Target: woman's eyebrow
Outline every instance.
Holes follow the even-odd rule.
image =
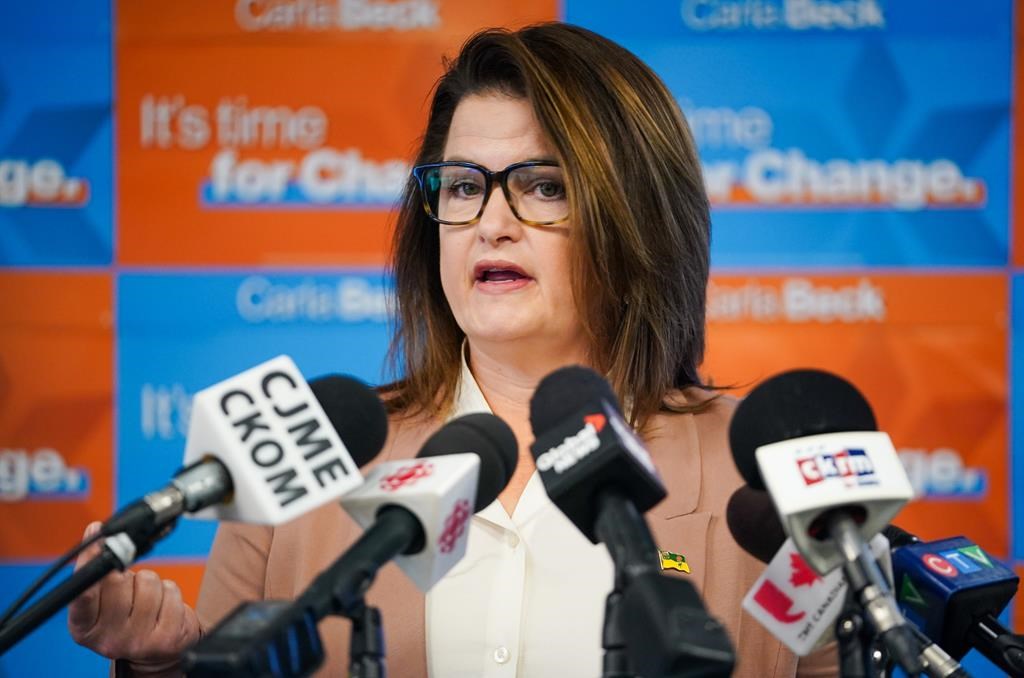
[[[549,155],[542,155],[544,156],[527,157],[509,164],[516,164],[522,162],[558,162],[556,157]],[[445,162],[467,162],[484,166],[483,164],[462,155],[454,155],[456,156],[446,157],[442,160]]]

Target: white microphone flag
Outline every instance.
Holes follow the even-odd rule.
[[[398,556],[394,561],[424,593],[434,586],[465,554],[471,518],[473,514],[479,477],[480,459],[476,453],[461,453],[383,462],[368,472],[365,484],[341,498],[341,504],[361,527],[367,529],[375,522],[378,511],[388,505],[401,506],[419,518],[425,534],[425,546],[418,554]]]
[[[810,566],[819,574],[826,574],[841,564],[842,556],[830,541],[816,539],[808,534],[808,527],[827,509],[851,505],[864,508],[865,513],[858,526],[864,541],[868,542],[886,525],[913,496],[912,486],[887,433],[873,431],[832,433],[792,439],[758,447],[756,455],[761,474],[788,535],[792,538]]]
[[[742,601],[743,608],[798,656],[805,656],[834,639],[834,624],[843,607],[847,589],[847,583],[841,569],[836,569],[823,576],[815,572],[802,557],[792,539],[787,539]],[[892,578],[892,570],[888,539],[878,533],[868,544],[890,582]]]
[[[203,390],[194,396],[184,461],[186,465],[206,457],[215,457],[228,468],[234,487],[233,498],[228,502],[212,506],[192,515],[199,518],[276,525],[290,520],[340,497],[363,483],[360,472],[308,384],[292,360],[282,355]]]

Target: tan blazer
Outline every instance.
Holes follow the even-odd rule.
[[[685,555],[691,574],[668,570],[667,575],[688,578],[701,592],[709,611],[726,626],[739,655],[736,676],[795,676],[798,660],[741,608],[741,601],[764,566],[736,546],[725,523],[725,507],[731,494],[742,482],[731,459],[727,438],[728,421],[735,404],[731,398],[720,398],[698,415],[658,415],[645,440],[670,494],[646,515],[658,548]],[[249,600],[294,598],[361,533],[357,526],[337,504],[331,504],[278,528],[223,523],[218,531],[201,588],[197,610],[203,629],[209,629],[241,602]],[[424,597],[393,563],[383,568],[367,597],[370,604],[379,607],[383,617],[389,675],[399,678],[426,676],[424,621]],[[388,441],[379,460],[412,457],[440,423],[392,422]],[[331,617],[319,627],[328,657],[320,676],[347,676],[349,622]],[[801,661],[800,676],[838,675],[834,650]]]

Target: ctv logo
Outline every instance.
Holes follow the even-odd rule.
[[[848,487],[878,484],[878,480],[871,460],[864,449],[849,449],[838,452],[817,454],[797,459],[796,463],[800,473],[806,485],[812,485],[831,479],[840,479]]]
[[[543,473],[552,469],[559,474],[572,467],[580,460],[599,448],[600,444],[599,434],[603,429],[606,423],[606,417],[602,414],[592,414],[584,417],[585,426],[575,434],[565,438],[563,442],[537,457],[536,462],[537,469]]]
[[[926,567],[937,574],[950,578],[954,578],[962,574],[966,575],[986,569],[993,569],[994,565],[982,549],[976,545],[945,551],[941,551],[938,555],[930,553],[922,555],[922,561]]]

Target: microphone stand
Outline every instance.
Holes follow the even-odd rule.
[[[843,608],[835,623],[835,633],[838,643],[840,677],[845,678],[875,678],[886,673],[878,670],[880,659],[884,666],[885,656],[876,646],[877,638],[865,622],[857,604],[849,590]]]
[[[116,569],[122,571],[142,555],[150,551],[156,542],[170,532],[174,525],[173,521],[160,525],[149,525],[116,534],[106,540],[100,553],[51,590],[26,610],[14,618],[0,630],[0,656],[109,573]]]
[[[602,668],[602,678],[634,678],[634,674],[629,668],[626,640],[624,634],[624,618],[622,602],[625,583],[620,570],[616,567],[615,580],[615,585],[611,593],[607,596],[606,600],[602,638],[602,646],[604,653]]]
[[[971,632],[970,641],[975,648],[1009,675],[1016,676],[1024,676],[1024,638],[1020,635],[1007,632],[993,615],[987,614],[979,619]]]
[[[690,582],[663,575],[656,564],[657,549],[642,517],[634,504],[616,490],[606,490],[601,500],[604,509],[597,517],[594,530],[600,541],[606,544],[615,566],[614,588],[606,600],[602,646],[605,651],[602,677],[607,678],[631,678],[638,674],[646,676],[701,676],[705,678],[730,675],[735,663],[735,654],[724,630],[718,622],[708,615],[695,588]]]
[[[630,668],[622,602],[630,581],[640,574],[656,571],[653,562],[653,554],[658,552],[648,532],[632,529],[638,522],[642,524],[643,519],[632,502],[616,490],[604,490],[602,500],[608,509],[599,513],[594,528],[595,533],[608,549],[615,568],[614,588],[606,600],[602,645],[605,652],[603,660],[602,678],[634,678],[635,674]],[[646,559],[640,554],[649,554]]]
[[[836,633],[841,639],[840,655],[842,668],[853,671],[854,655],[860,654],[863,663],[859,673],[841,674],[853,676],[867,676],[868,666],[873,666],[873,651],[868,643],[866,650],[863,641],[853,641],[852,636],[862,637],[865,632],[847,613],[852,609],[868,633],[875,634],[894,662],[910,677],[924,672],[932,678],[961,678],[969,675],[958,663],[905,620],[896,605],[876,561],[865,545],[854,522],[837,510],[826,517],[828,533],[844,558],[842,566],[848,585],[847,605],[837,624]],[[842,635],[847,635],[846,648],[842,646]]]
[[[359,600],[357,605],[341,614],[351,620],[349,678],[386,678],[386,668],[384,663],[385,649],[381,614],[378,608],[365,605],[364,600]]]

